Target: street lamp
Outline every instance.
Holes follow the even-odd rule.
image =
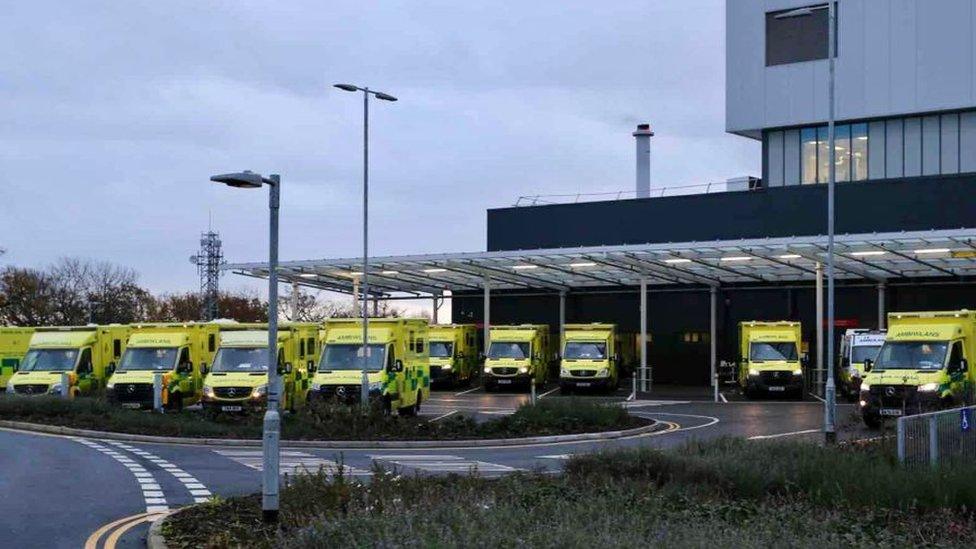
[[[279,397],[280,377],[277,367],[277,316],[278,220],[280,189],[280,175],[272,174],[267,178],[250,171],[212,176],[209,180],[238,188],[259,188],[266,183],[270,188],[269,208],[270,214],[269,267],[268,343],[267,356],[268,375],[267,404],[263,422],[262,448],[263,452],[262,504],[262,519],[267,523],[277,523],[279,511],[279,453],[280,431]]]
[[[831,0],[825,5],[800,8],[776,15],[776,19],[809,16],[815,11],[828,10],[828,159],[829,165],[828,176],[827,229],[828,235],[827,268],[827,378],[825,387],[824,418],[824,432],[825,440],[829,445],[836,442],[835,418],[836,414],[836,388],[834,376],[835,300],[834,269],[835,195],[835,68],[837,21],[835,0]]]
[[[362,283],[362,307],[363,333],[361,387],[361,404],[364,408],[368,407],[369,388],[368,373],[368,297],[369,293],[368,278],[368,166],[368,128],[369,98],[371,94],[381,100],[395,102],[397,98],[388,94],[349,84],[340,83],[333,86],[346,92],[363,92],[363,113],[364,117],[363,134],[363,244]]]

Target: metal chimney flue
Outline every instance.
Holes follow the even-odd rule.
[[[636,143],[636,176],[635,189],[637,198],[648,198],[650,195],[650,164],[651,160],[650,145],[650,138],[655,135],[648,123],[638,124],[636,131],[631,134],[635,137]]]

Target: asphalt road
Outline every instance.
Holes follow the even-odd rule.
[[[186,445],[123,443],[0,430],[0,511],[0,539],[19,547],[83,547],[96,530],[99,534],[94,547],[144,547],[150,513],[164,512],[214,495],[227,496],[250,493],[260,489],[261,454],[258,448],[210,447]],[[688,440],[724,436],[765,437],[815,437],[822,423],[823,410],[819,401],[786,402],[772,401],[744,402],[729,394],[723,403],[710,402],[703,391],[656,392],[627,403],[633,413],[669,424],[667,430],[641,436],[604,442],[544,444],[489,448],[414,449],[282,450],[282,472],[343,466],[348,475],[368,479],[375,463],[410,474],[439,474],[476,472],[487,477],[522,470],[558,471],[569,455],[617,447],[672,447]],[[455,414],[468,414],[482,420],[511,412],[529,397],[523,394],[486,393],[476,390],[436,391],[421,412],[432,421]],[[847,426],[845,436],[862,436],[866,433],[855,423],[851,405],[841,404],[837,415]],[[625,391],[617,395],[587,398],[624,401]],[[542,391],[543,398],[562,398],[557,392]]]

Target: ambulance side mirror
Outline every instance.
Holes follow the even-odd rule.
[[[310,373],[314,373],[317,371],[317,367],[314,361],[309,360],[311,361],[308,361],[308,372]]]
[[[205,363],[201,363],[200,369],[201,375],[207,375],[209,371],[209,366]]]
[[[873,366],[873,360],[871,359],[865,359],[864,364],[864,370],[865,372],[869,372],[872,370]]]
[[[193,368],[192,367],[192,363],[188,362],[185,362],[180,364],[177,370],[178,372],[183,373],[192,373]]]
[[[398,359],[396,359],[393,364],[392,367],[392,372],[397,373],[402,372],[404,367],[402,360]]]
[[[960,364],[962,373],[963,372],[967,372],[969,368],[968,365],[968,360],[964,358],[962,358]]]

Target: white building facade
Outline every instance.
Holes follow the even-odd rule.
[[[839,182],[946,176],[976,171],[976,0],[838,0],[837,4],[836,115],[836,175]],[[772,187],[826,182],[828,169],[826,124],[828,115],[827,3],[808,0],[727,0],[726,131],[763,141],[763,185]]]

